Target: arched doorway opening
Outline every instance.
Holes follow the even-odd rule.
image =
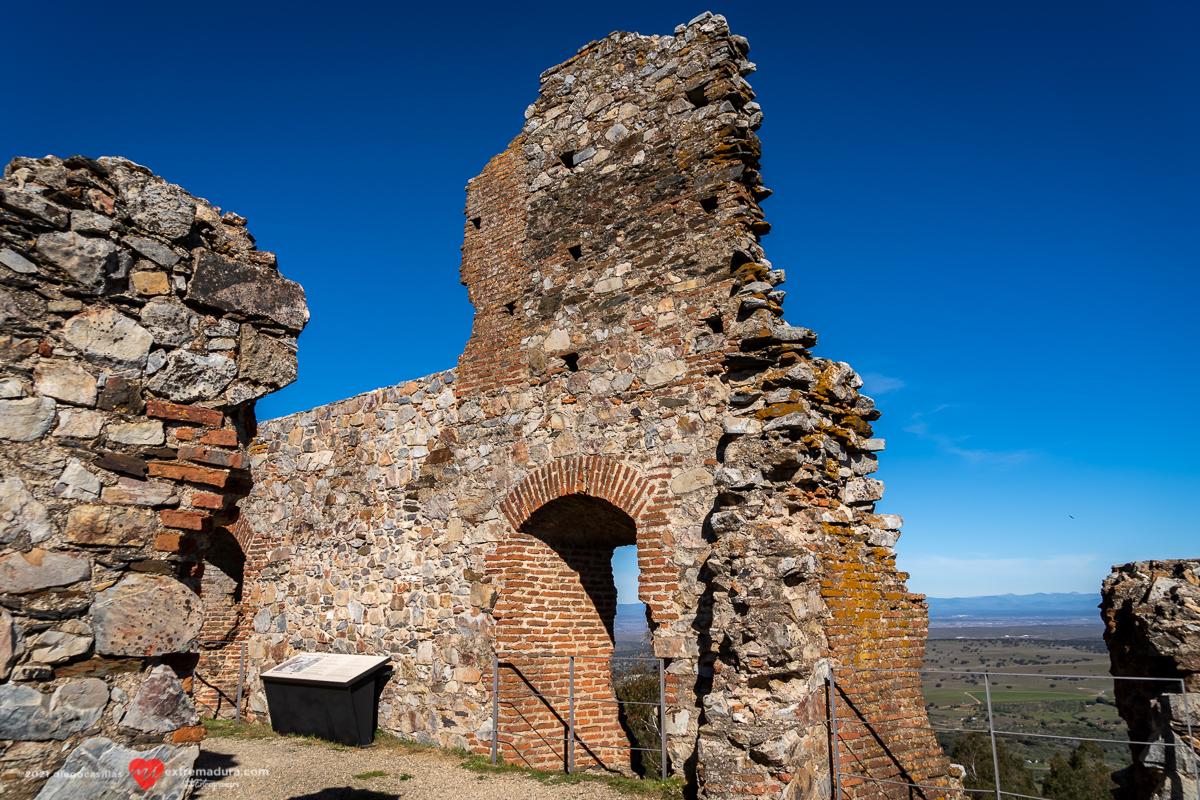
[[[241,650],[240,645],[234,643],[242,620],[242,599],[246,557],[238,540],[227,528],[219,527],[213,532],[204,556],[200,595],[204,610],[204,623],[200,633],[199,660],[195,671],[194,698],[199,712],[205,716],[234,718]]]
[[[541,768],[560,769],[567,765],[571,699],[573,695],[575,728],[574,766],[577,771],[596,769],[626,773],[631,772],[630,743],[613,689],[610,660],[613,654],[618,595],[611,565],[615,548],[636,544],[636,523],[626,512],[604,499],[584,494],[568,494],[541,505],[501,545],[496,555],[505,586],[494,609],[500,666],[500,694],[499,737],[503,758]],[[574,656],[573,680],[570,656]]]

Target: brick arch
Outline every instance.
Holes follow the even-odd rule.
[[[572,494],[583,494],[606,500],[626,513],[641,527],[643,513],[649,508],[653,485],[636,470],[618,459],[598,456],[572,456],[555,460],[530,474],[511,490],[500,507],[513,528],[518,530],[538,508],[555,499]]]
[[[241,547],[244,554],[249,558],[250,550],[250,543],[254,536],[254,532],[247,520],[245,515],[241,515],[232,525],[227,526],[227,530],[232,534]]]
[[[562,768],[566,755],[564,747],[568,669],[567,655],[573,655],[577,767],[599,766],[625,771],[631,768],[629,741],[621,726],[609,661],[614,646],[612,624],[616,609],[616,592],[610,572],[613,543],[576,540],[552,542],[526,530],[539,510],[569,498],[584,497],[613,506],[633,522],[639,559],[639,596],[648,601],[656,624],[668,600],[664,584],[655,573],[663,551],[663,505],[657,501],[662,486],[616,457],[571,456],[556,459],[528,475],[504,497],[499,506],[510,526],[495,552],[487,555],[487,568],[500,588],[493,610],[495,646],[501,660],[498,676],[500,693],[500,746],[503,757],[546,769]],[[574,506],[567,514],[589,513],[585,506]]]

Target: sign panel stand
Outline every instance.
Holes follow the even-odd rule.
[[[391,671],[388,657],[317,653],[300,653],[260,675],[267,697],[273,731],[282,734],[309,735],[351,746],[365,747],[372,744],[377,723],[378,702]]]

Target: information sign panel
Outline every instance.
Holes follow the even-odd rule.
[[[262,677],[275,679],[309,681],[336,684],[348,684],[365,674],[379,667],[389,659],[384,656],[373,656],[323,653],[300,653],[273,668],[262,673]]]

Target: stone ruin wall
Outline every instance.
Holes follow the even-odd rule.
[[[461,276],[475,310],[473,332],[456,369],[265,423],[253,448],[254,488],[239,524],[248,547],[242,629],[256,674],[300,650],[390,654],[397,668],[380,705],[382,727],[407,737],[486,752],[490,738],[492,653],[501,652],[501,690],[563,694],[567,660],[511,655],[514,651],[607,656],[616,597],[609,565],[614,547],[635,543],[655,655],[667,659],[671,767],[708,797],[827,797],[831,791],[825,681],[832,665],[892,669],[920,667],[927,621],[922,597],[908,593],[894,560],[901,518],[873,513],[884,484],[872,478],[883,443],[870,430],[878,414],[850,366],[813,355],[814,332],[782,322],[784,272],[768,262],[759,241],[770,229],[758,204],[769,195],[759,173],[761,113],[749,84],[748,42],[730,33],[723,17],[705,14],[665,37],[614,33],[546,72],[522,132],[468,186]],[[878,778],[954,788],[945,758],[927,727],[919,683],[912,675],[839,671],[842,769]],[[576,765],[628,770],[626,743],[613,707],[588,702],[613,698],[606,662],[592,657],[577,666],[581,723]],[[506,699],[500,708],[503,758],[562,768],[566,701]],[[852,797],[910,796],[906,787],[846,780],[843,787]],[[265,712],[260,686],[252,682],[251,708]]]
[[[212,632],[217,615],[205,622],[205,609],[215,601],[222,555],[240,550],[227,528],[237,517],[236,501],[249,490],[248,447],[255,433],[254,401],[296,378],[296,337],[309,319],[303,291],[279,274],[273,253],[258,251],[242,217],[219,209],[123,158],[14,159],[0,182],[0,791],[8,798],[73,798],[144,795],[127,771],[135,758],[164,761],[166,773],[154,783],[152,797],[181,798],[203,733],[193,700],[196,641]],[[112,771],[114,778],[66,778],[80,771]]]
[[[1128,726],[1130,740],[1154,743],[1149,745],[1131,745],[1132,766],[1114,774],[1117,800],[1167,800],[1198,797],[1194,773],[1200,752],[1200,559],[1137,562],[1115,567],[1103,583],[1101,607],[1113,675],[1183,679],[1187,694],[1186,709],[1179,682],[1116,681],[1116,700],[1119,713]],[[1192,740],[1188,741],[1189,715]]]

